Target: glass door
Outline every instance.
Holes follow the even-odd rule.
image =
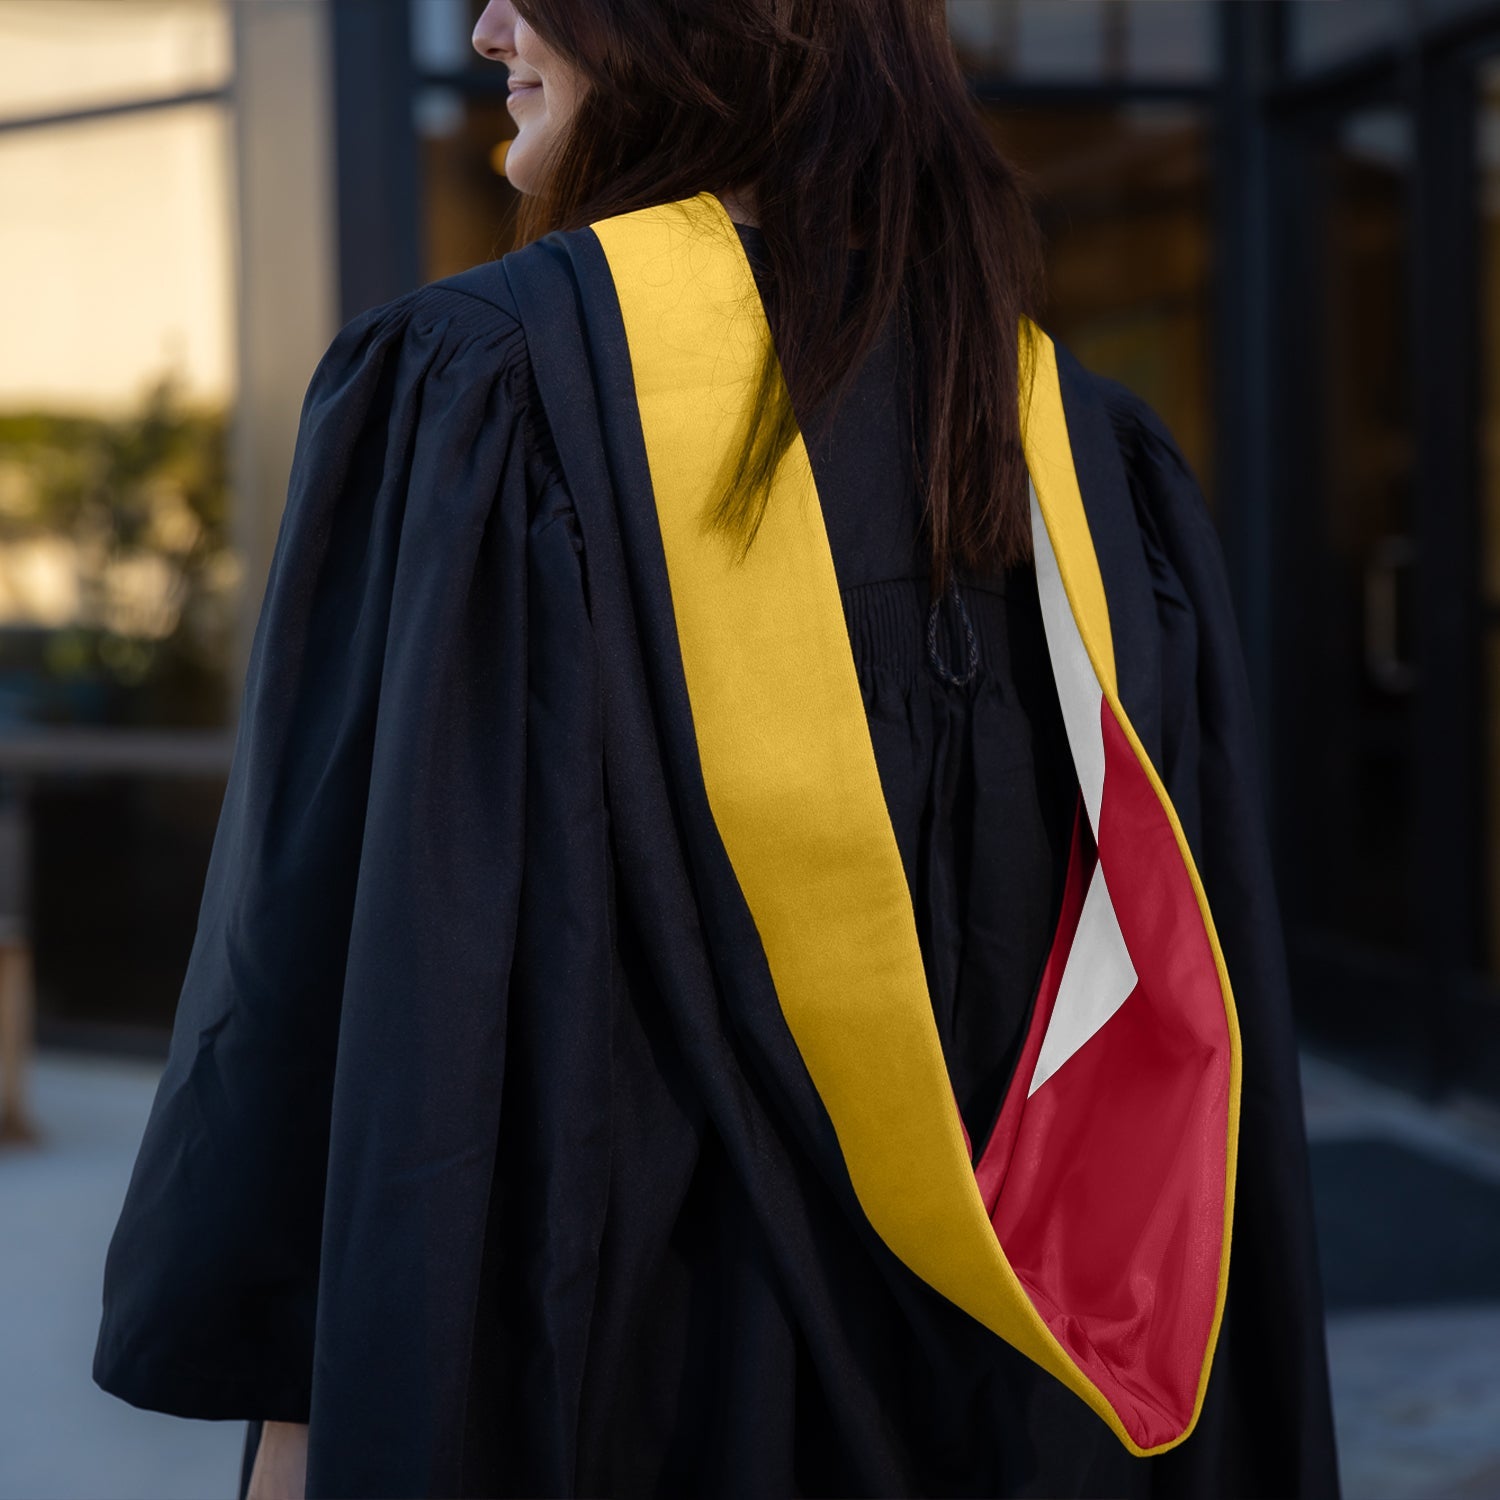
[[[1487,49],[1433,56],[1396,94],[1320,104],[1287,121],[1278,142],[1287,194],[1282,222],[1276,526],[1278,561],[1276,761],[1278,842],[1297,1005],[1310,1033],[1382,1072],[1435,1093],[1463,1088],[1500,1096],[1500,53],[1491,37]]]
[[[1425,979],[1419,924],[1419,725],[1427,689],[1418,659],[1417,449],[1412,306],[1414,127],[1405,106],[1377,99],[1298,125],[1287,159],[1287,310],[1281,354],[1284,446],[1277,568],[1277,771],[1283,892],[1298,1005],[1309,1028],[1376,1066],[1430,1074],[1436,1049],[1422,1000]]]
[[[1478,350],[1470,365],[1477,371],[1473,468],[1476,494],[1472,554],[1472,699],[1476,709],[1467,720],[1476,784],[1468,801],[1475,846],[1471,941],[1458,991],[1460,1025],[1477,1084],[1500,1095],[1500,53],[1493,52],[1477,64],[1471,92],[1473,186],[1471,194],[1477,314],[1471,321]]]

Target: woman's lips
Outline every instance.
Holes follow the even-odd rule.
[[[511,83],[508,88],[509,95],[512,99],[520,95],[532,93],[541,87],[540,83]]]

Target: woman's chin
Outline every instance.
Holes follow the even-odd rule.
[[[512,187],[523,194],[529,194],[534,190],[535,180],[534,166],[531,159],[534,153],[529,149],[529,143],[523,143],[519,136],[511,141],[504,160],[504,174]]]

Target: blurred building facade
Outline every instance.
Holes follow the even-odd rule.
[[[1050,248],[1047,326],[1093,368],[1123,380],[1155,404],[1197,469],[1224,537],[1256,695],[1300,1018],[1324,1044],[1417,1087],[1500,1089],[1500,0],[948,0],[950,26],[999,145],[1032,176]],[[26,879],[43,1041],[159,1048],[180,986],[233,736],[234,716],[308,376],[335,328],[365,307],[509,249],[516,198],[503,177],[505,74],[469,48],[476,0],[0,0],[0,784],[29,827]]]

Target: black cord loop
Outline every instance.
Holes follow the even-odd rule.
[[[978,645],[969,615],[955,580],[950,576],[945,593],[933,599],[929,611],[927,637],[929,664],[942,681],[962,687],[972,680],[978,670]],[[954,674],[941,657],[937,644],[937,631],[939,610],[945,596],[951,597],[958,610],[966,640],[967,670],[961,675]]]

